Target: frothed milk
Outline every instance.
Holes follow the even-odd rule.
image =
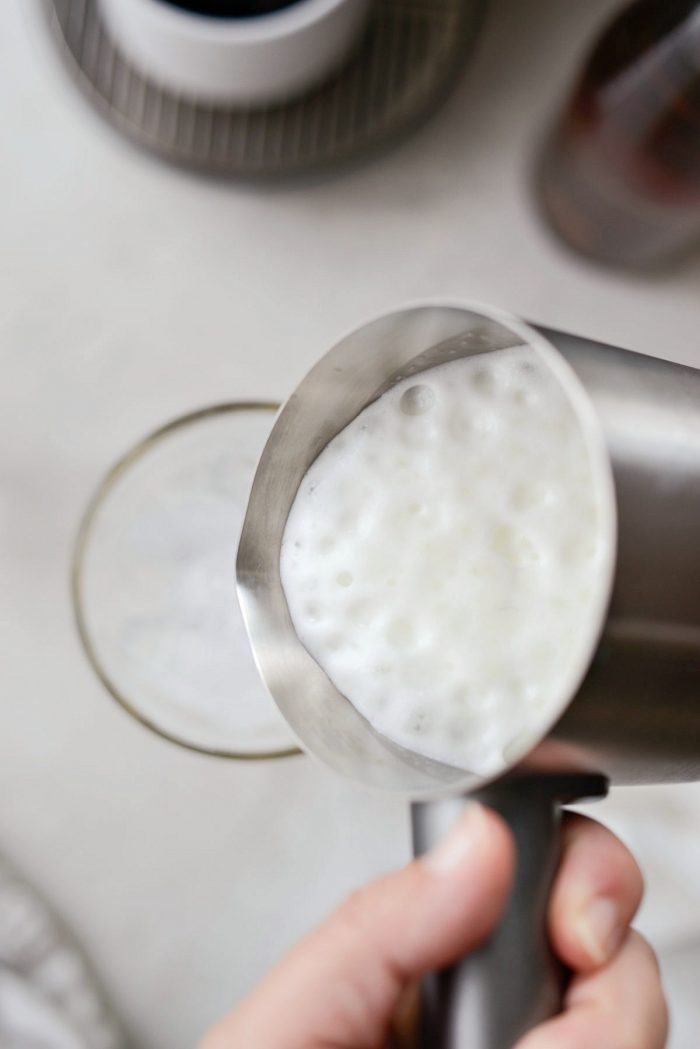
[[[608,584],[606,527],[590,455],[575,411],[558,382],[532,348],[520,347],[448,362],[397,384],[357,416],[325,449],[305,475],[288,518],[281,553],[281,577],[292,620],[301,641],[345,697],[384,737],[419,754],[484,775],[496,771],[555,715],[586,653]]]

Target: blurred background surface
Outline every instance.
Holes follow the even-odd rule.
[[[68,580],[70,552],[80,516],[104,469],[143,434],[183,412],[223,399],[282,399],[310,365],[344,330],[399,302],[431,295],[490,302],[542,323],[700,367],[700,255],[666,275],[644,278],[607,273],[568,255],[541,227],[531,203],[530,169],[544,126],[560,104],[596,30],[617,5],[606,0],[571,5],[554,0],[493,0],[481,38],[455,91],[427,126],[385,156],[332,178],[263,189],[210,181],[165,166],[131,147],[95,115],[67,76],[35,2],[13,0],[0,6],[2,240],[0,244],[0,529],[0,849],[44,893],[83,943],[136,1043],[149,1049],[185,1049],[304,931],[352,887],[408,856],[408,818],[403,801],[356,790],[304,757],[244,765],[187,753],[144,731],[108,698],[83,657],[72,622]],[[692,998],[700,968],[700,886],[700,787],[619,790],[595,809],[637,848],[650,885],[640,924],[660,949],[677,1009],[672,1049],[696,1049],[700,1032],[700,1005]]]

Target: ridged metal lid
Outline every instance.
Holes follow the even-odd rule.
[[[144,78],[113,45],[101,21],[98,0],[44,0],[59,42],[78,83],[99,111],[126,136],[171,162],[221,176],[251,178],[278,177],[346,162],[385,146],[423,120],[445,96],[460,71],[481,21],[485,0],[377,0],[366,35],[351,61],[328,83],[307,96],[286,104],[254,109],[230,108],[201,103],[177,95]]]

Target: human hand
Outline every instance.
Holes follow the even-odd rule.
[[[279,963],[255,990],[206,1037],[199,1049],[385,1049],[395,1036],[407,1045],[414,1024],[417,981],[429,971],[450,965],[478,946],[497,924],[512,880],[515,850],[503,820],[478,804],[469,805],[457,826],[434,851],[358,891]],[[667,1012],[656,959],[649,945],[629,926],[643,896],[642,876],[632,855],[610,831],[586,817],[566,814],[563,827],[563,857],[549,903],[549,935],[556,954],[573,973],[561,1014],[527,1034],[516,1049],[619,1049],[664,1049],[667,1031]]]

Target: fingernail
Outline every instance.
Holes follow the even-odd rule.
[[[422,857],[422,861],[432,872],[443,874],[448,873],[459,867],[474,850],[475,843],[478,841],[480,828],[484,825],[485,815],[483,807],[478,803],[472,801],[455,825],[443,839],[431,850]]]
[[[583,944],[592,960],[601,965],[608,960],[619,945],[624,931],[621,924],[618,907],[614,900],[608,898],[600,897],[591,901],[583,910],[577,924],[577,930]]]

